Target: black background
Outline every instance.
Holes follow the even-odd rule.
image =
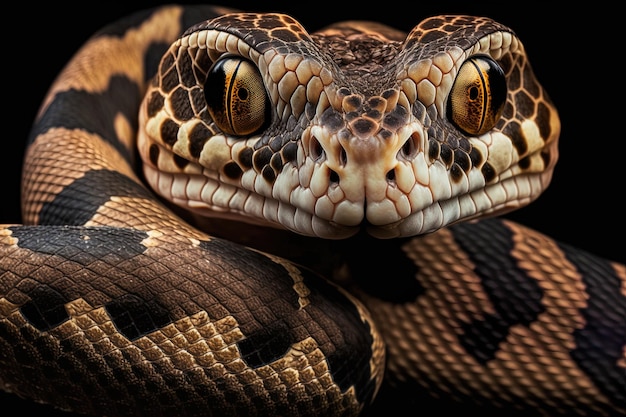
[[[617,23],[617,12],[596,2],[590,7],[568,5],[566,9],[543,3],[512,1],[494,3],[460,2],[436,0],[409,3],[395,0],[359,4],[313,0],[302,2],[276,0],[262,3],[242,0],[218,3],[251,11],[279,11],[291,14],[311,31],[326,24],[345,19],[363,19],[376,20],[408,31],[424,17],[442,13],[458,13],[488,16],[514,29],[525,45],[536,74],[558,107],[562,122],[560,157],[551,186],[536,202],[507,216],[560,240],[613,260],[625,262],[626,218],[623,204],[626,157],[626,139],[624,133],[623,63],[624,47],[619,33],[624,28]],[[162,3],[133,1],[120,6],[107,2],[87,2],[72,6],[51,2],[39,7],[27,2],[16,3],[4,15],[2,46],[2,134],[0,138],[0,175],[1,180],[0,223],[19,223],[19,180],[25,140],[38,107],[54,78],[71,56],[92,33],[106,24],[131,12]],[[0,406],[6,411],[13,401],[13,397],[0,396]],[[29,412],[24,403],[15,401],[17,413]],[[37,414],[41,409],[35,406],[32,411]]]

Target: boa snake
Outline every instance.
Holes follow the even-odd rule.
[[[418,406],[435,397],[440,411],[449,401],[496,411],[555,414],[611,415],[625,413],[626,267],[573,249],[513,222],[490,218],[443,227],[460,220],[510,210],[531,201],[547,186],[556,158],[559,117],[530,71],[521,43],[509,29],[485,18],[453,17],[429,19],[407,35],[378,25],[343,24],[309,36],[295,20],[282,16],[217,17],[227,10],[212,7],[183,9],[173,6],[135,15],[99,32],[76,56],[53,85],[34,127],[24,171],[24,221],[35,226],[4,226],[0,262],[0,386],[7,391],[76,412],[103,415],[356,415],[369,403],[385,379],[375,404],[398,393]],[[226,80],[265,86],[252,132],[217,98],[204,94],[205,83],[224,89]],[[457,117],[459,85],[486,76],[476,91],[484,93],[481,117]],[[328,241],[268,232],[258,225],[238,227],[231,215],[237,213],[281,222],[298,232],[332,238]],[[231,243],[237,241],[292,259],[332,278],[360,298],[358,302],[306,270],[277,257]],[[207,208],[222,215],[211,222],[159,201],[141,185],[140,176],[166,199],[199,213]],[[135,168],[135,131],[145,171]],[[179,45],[175,40],[187,27],[216,16],[187,33]],[[359,230],[363,224],[377,237],[403,236],[392,240],[370,238]],[[136,115],[141,105],[148,124],[137,124]],[[506,77],[504,97],[494,92]],[[155,74],[162,76],[159,84],[148,84]],[[208,237],[206,230],[229,239]]]

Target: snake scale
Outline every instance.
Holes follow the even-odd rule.
[[[582,251],[498,215],[533,202],[549,184],[556,161],[560,124],[557,110],[532,72],[523,45],[511,29],[485,17],[437,16],[423,20],[408,34],[374,22],[342,22],[311,34],[288,15],[244,13],[216,6],[163,6],[131,15],[100,30],[75,55],[52,85],[32,129],[23,170],[22,225],[3,225],[0,232],[0,386],[4,391],[69,412],[98,416],[335,416],[380,415],[399,405],[420,414],[477,410],[483,415],[626,415],[626,266]]]

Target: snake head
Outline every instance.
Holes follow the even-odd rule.
[[[310,34],[293,18],[280,14],[233,13],[191,27],[166,52],[143,103],[140,118],[139,150],[143,160],[146,180],[162,197],[196,214],[285,228],[301,234],[335,239],[348,237],[363,229],[380,238],[425,234],[459,221],[504,213],[525,205],[537,198],[550,182],[556,161],[560,124],[557,111],[533,73],[522,43],[510,29],[489,19],[466,16],[438,16],[424,20],[407,35],[395,29],[369,22],[343,22]]]

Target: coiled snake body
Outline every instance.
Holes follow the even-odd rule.
[[[556,109],[532,73],[522,44],[511,30],[487,18],[442,15],[424,20],[408,34],[370,22],[343,22],[312,34],[287,15],[242,13],[223,8],[166,6],[133,15],[99,31],[73,58],[51,88],[33,128],[23,167],[23,225],[3,225],[0,243],[0,387],[25,398],[81,414],[115,416],[354,415],[386,410],[390,401],[442,411],[454,408],[529,415],[617,415],[626,413],[626,266],[566,246],[524,226],[494,216],[532,202],[549,183],[556,160],[560,126]]]

